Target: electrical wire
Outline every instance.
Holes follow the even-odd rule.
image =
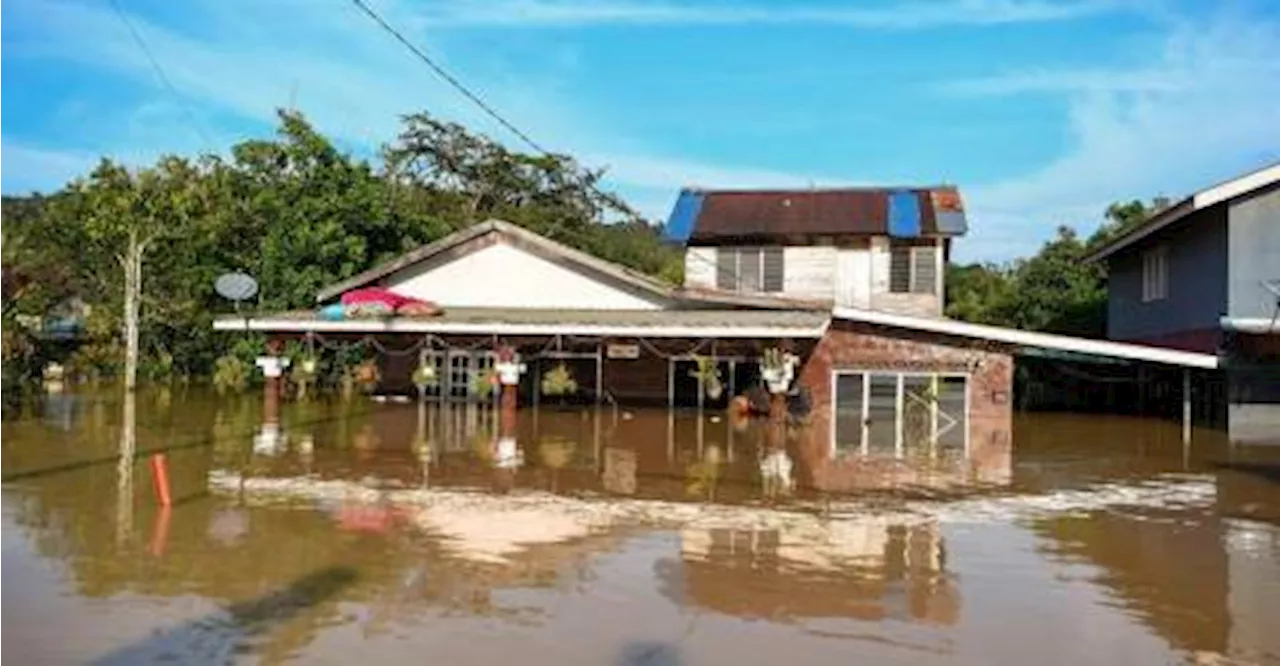
[[[201,127],[194,112],[185,98],[177,90],[141,34],[120,6],[118,0],[110,0],[110,5],[118,18],[126,27],[133,39],[148,61],[162,84],[177,101],[183,110],[192,129],[204,144],[206,152],[212,152],[213,143],[210,138]]]
[[[420,60],[438,76],[495,121],[541,155],[550,157],[555,156],[495,109],[475,92],[470,89],[422,50],[416,46],[398,30],[376,12],[363,0],[350,0],[355,6]],[[614,195],[605,192],[594,184],[584,180],[581,184],[590,191],[608,201],[613,199]],[[543,234],[549,238],[559,231],[563,221],[555,224]],[[715,261],[694,253],[696,258],[705,262],[714,269],[721,270]],[[735,284],[739,281],[738,271],[734,268],[733,273]]]

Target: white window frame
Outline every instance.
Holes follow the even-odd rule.
[[[867,457],[869,452],[868,422],[870,401],[870,375],[896,376],[895,409],[895,458],[902,458],[904,454],[903,410],[905,377],[962,377],[965,381],[965,389],[963,413],[963,456],[968,459],[970,452],[971,407],[973,384],[973,374],[966,372],[903,371],[891,369],[869,367],[865,368],[843,368],[832,370],[830,380],[830,418],[829,449],[833,457],[839,454],[837,444],[838,380],[841,375],[862,375],[861,426],[859,456]],[[934,445],[936,448],[936,412],[934,416]]]
[[[1143,252],[1141,256],[1142,282],[1142,299],[1144,303],[1167,299],[1169,278],[1168,269],[1168,247],[1164,245],[1159,245]]]
[[[888,292],[895,294],[902,294],[939,295],[941,291],[941,286],[939,282],[942,270],[938,265],[941,254],[939,244],[925,245],[912,245],[906,246],[907,252],[908,287],[906,291],[894,291],[893,268],[895,246],[891,238],[889,245],[889,259]],[[926,250],[933,253],[934,279],[930,289],[926,291],[920,288],[917,270],[917,256],[920,252]],[[903,248],[900,244],[897,248]]]

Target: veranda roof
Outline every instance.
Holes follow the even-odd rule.
[[[448,308],[443,314],[432,317],[408,317],[402,316],[332,320],[320,319],[313,310],[216,319],[214,330],[295,333],[307,332],[361,334],[386,333],[417,333],[494,335],[562,335],[640,337],[778,338],[820,338],[830,322],[830,312],[818,310],[584,310],[500,308]]]

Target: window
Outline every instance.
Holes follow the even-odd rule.
[[[1168,254],[1166,246],[1160,246],[1142,253],[1142,300],[1146,302],[1164,299],[1168,297]]]
[[[890,241],[890,265],[889,284],[891,293],[904,293],[937,294],[937,247],[932,245],[913,245],[898,241]]]
[[[716,280],[717,288],[725,290],[747,292],[782,292],[784,287],[784,270],[783,247],[720,247],[717,252],[716,268],[717,272]]]
[[[835,417],[833,426],[833,447],[836,452],[879,455],[910,456],[964,453],[967,449],[967,376],[930,373],[914,373],[849,371],[835,373]]]

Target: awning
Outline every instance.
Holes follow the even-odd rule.
[[[214,330],[289,333],[372,334],[381,333],[529,336],[548,335],[571,335],[587,337],[821,338],[830,320],[828,312],[809,310],[569,310],[451,308],[436,317],[395,317],[331,320],[318,318],[315,312],[308,311],[221,318],[214,321]]]

